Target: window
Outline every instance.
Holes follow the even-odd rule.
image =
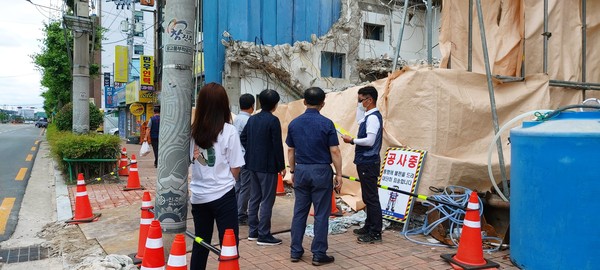
[[[321,54],[321,77],[344,78],[345,54],[339,53],[327,52],[323,51]]]
[[[383,25],[379,25],[367,23],[364,23],[363,34],[363,38],[373,40],[384,41],[384,27]]]

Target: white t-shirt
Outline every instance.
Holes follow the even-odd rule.
[[[204,149],[200,148],[200,155],[191,165],[192,174],[190,186],[191,195],[190,200],[192,204],[197,204],[210,202],[220,198],[234,187],[235,181],[230,169],[240,167],[245,164],[242,148],[237,130],[233,125],[226,123],[222,131],[217,138],[217,142],[209,149]],[[196,145],[192,138],[190,145],[190,157],[193,157],[194,149]]]

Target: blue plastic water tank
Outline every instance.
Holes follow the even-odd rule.
[[[522,126],[512,129],[510,133],[511,143],[510,248],[511,260],[519,267],[525,269],[600,269],[600,112],[564,112],[546,122],[524,122]]]

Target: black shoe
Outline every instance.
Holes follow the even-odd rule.
[[[242,226],[248,225],[248,220],[246,219],[240,219],[239,221],[238,219],[238,223],[241,227]]]
[[[358,229],[354,229],[353,232],[355,235],[360,236],[365,235],[369,233],[369,231],[366,227],[366,226]]]
[[[303,255],[291,255],[290,257],[290,261],[296,263],[294,262],[299,262],[302,256]]]
[[[313,258],[312,263],[312,265],[317,266],[319,266],[327,264],[334,262],[335,258],[333,256],[325,255],[327,256],[317,259],[318,258]]]
[[[247,239],[250,241],[257,241],[258,239],[258,235],[251,235],[253,234],[249,235]]]
[[[273,236],[269,236],[264,238],[259,238],[257,242],[257,245],[264,246],[271,246],[278,245],[282,243],[282,240],[274,237]]]
[[[360,244],[368,244],[381,243],[382,241],[381,233],[370,233],[372,234],[368,234],[360,236],[357,238],[357,242]]]

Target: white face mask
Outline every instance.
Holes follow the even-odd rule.
[[[366,106],[365,108],[362,104],[362,102],[358,102],[358,104],[357,109],[363,112],[367,111],[366,110]]]
[[[363,103],[359,102],[357,107],[356,116],[356,121],[358,122],[364,118],[366,109],[362,104]]]

